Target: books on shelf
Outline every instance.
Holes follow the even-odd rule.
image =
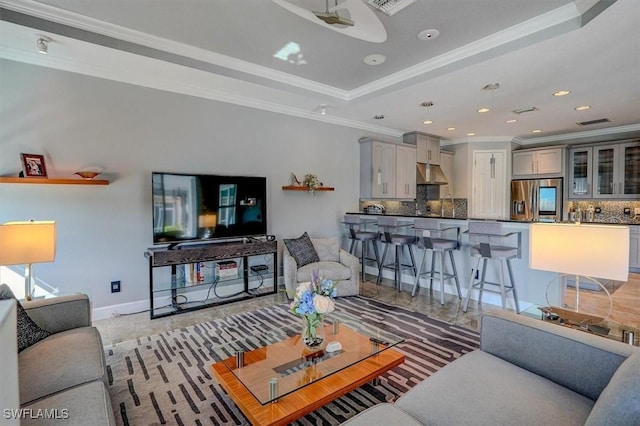
[[[195,263],[184,264],[184,270],[185,284],[190,285],[195,285],[202,284],[206,282],[212,282],[213,268],[212,262],[193,262]]]
[[[230,261],[224,261],[216,262],[216,275],[219,279],[238,278],[238,267],[237,262],[228,260]]]

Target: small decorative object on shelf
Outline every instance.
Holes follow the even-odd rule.
[[[309,188],[309,191],[314,194],[315,194],[318,188],[323,186],[323,183],[319,181],[318,177],[314,174],[306,174],[304,177],[303,181],[303,185]]]
[[[335,307],[334,299],[336,296],[336,288],[334,282],[328,279],[323,279],[319,276],[319,272],[316,270],[312,273],[311,282],[306,283],[302,283],[297,287],[295,296],[289,310],[294,314],[302,318],[302,331],[301,338],[306,347],[310,349],[321,349],[324,341],[324,315],[334,311]]]
[[[43,155],[20,153],[21,157],[23,169],[23,176],[28,177],[47,178],[47,174],[44,156]]]
[[[293,173],[291,173],[290,182],[290,186],[302,186],[302,184],[295,174]]]
[[[93,179],[99,175],[100,175],[101,171],[100,169],[94,168],[87,168],[89,169],[82,170],[75,173],[73,174],[79,176],[83,179],[89,180]]]

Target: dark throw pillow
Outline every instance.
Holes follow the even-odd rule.
[[[308,264],[321,261],[320,260],[316,251],[307,232],[305,232],[302,236],[296,239],[284,239],[284,242],[289,252],[296,262],[298,267],[299,268]]]
[[[19,352],[51,335],[51,333],[38,326],[28,315],[18,300],[17,305],[17,330],[18,352]],[[16,298],[10,288],[5,284],[0,284],[0,300]]]

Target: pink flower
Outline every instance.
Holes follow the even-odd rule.
[[[335,307],[334,301],[329,297],[316,294],[313,300],[313,304],[315,309],[317,313],[322,314],[330,313],[334,311]]]

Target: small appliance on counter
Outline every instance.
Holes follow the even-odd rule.
[[[365,207],[364,208],[364,212],[368,214],[384,214],[385,212],[385,208],[383,205],[379,204],[372,204]]]

